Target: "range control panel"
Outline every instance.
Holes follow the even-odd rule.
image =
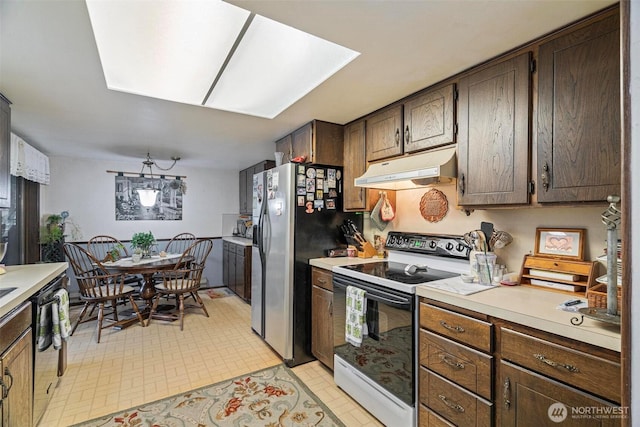
[[[464,259],[469,259],[469,254],[472,248],[464,241],[463,236],[422,234],[415,233],[393,232],[389,232],[385,245],[386,249],[404,251],[422,254],[449,257]]]

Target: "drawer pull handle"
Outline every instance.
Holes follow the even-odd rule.
[[[443,362],[451,367],[456,369],[460,369],[460,370],[465,368],[465,365],[459,362],[450,359],[445,355],[441,355],[440,357],[442,361]]]
[[[448,407],[460,413],[464,413],[465,411],[464,407],[460,405],[449,401],[446,396],[445,396],[441,394],[438,396],[443,403]]]
[[[452,326],[448,325],[445,321],[442,320],[439,322],[441,326],[453,332],[461,333],[465,332],[465,329],[459,326]]]
[[[508,377],[507,377],[504,383],[503,388],[503,398],[504,404],[506,409],[510,409],[510,403],[511,405],[510,396],[511,395],[510,388],[510,381]]]
[[[318,278],[317,281],[317,282],[321,284],[325,284],[328,282],[324,279],[322,279]]]
[[[580,370],[576,367],[572,365],[564,364],[556,362],[546,358],[545,355],[541,354],[534,354],[533,356],[537,359],[552,367],[558,367],[566,369],[567,371],[575,373],[580,372]]]

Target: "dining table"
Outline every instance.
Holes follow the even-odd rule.
[[[193,260],[193,256],[173,253],[168,253],[160,255],[154,255],[134,261],[133,257],[127,257],[114,261],[103,262],[102,265],[107,271],[114,273],[121,273],[129,275],[133,275],[140,274],[143,278],[143,283],[140,292],[140,297],[145,301],[145,306],[140,308],[140,312],[146,317],[150,311],[153,298],[156,293],[154,282],[154,276],[158,273],[176,268],[177,264],[183,264],[188,263]]]

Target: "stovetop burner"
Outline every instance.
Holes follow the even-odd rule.
[[[386,287],[413,294],[416,286],[443,279],[452,278],[468,271],[469,265],[468,261],[470,248],[466,244],[461,236],[441,235],[430,235],[411,233],[390,232],[387,237],[386,248],[390,251],[388,260],[334,267],[334,272]]]
[[[343,268],[347,269],[379,278],[391,280],[402,283],[415,285],[437,280],[454,277],[459,274],[436,269],[421,265],[413,265],[388,261],[381,261],[366,264],[348,265]]]

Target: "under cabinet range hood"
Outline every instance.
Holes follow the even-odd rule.
[[[394,190],[410,189],[440,182],[449,182],[456,177],[456,146],[445,148],[388,160],[382,162],[370,164],[365,174],[354,180],[356,187],[364,187]]]

